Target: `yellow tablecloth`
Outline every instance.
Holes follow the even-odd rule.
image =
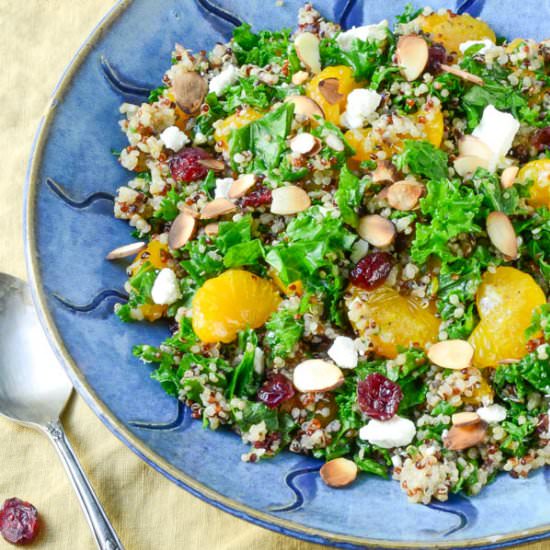
[[[191,550],[236,550],[259,549],[312,550],[319,547],[281,536],[234,518],[206,504],[177,487],[147,466],[113,436],[91,412],[79,397],[74,397],[63,419],[70,439],[109,516],[128,550],[168,550],[172,548]],[[0,100],[4,113],[0,129],[0,150],[2,155],[0,217],[0,270],[25,278],[21,224],[23,180],[30,147],[41,113],[62,70],[99,18],[112,4],[113,0],[0,0],[0,57],[2,69]],[[44,529],[34,549],[85,550],[95,547],[75,496],[53,449],[44,436],[0,420],[0,502],[14,495],[30,501],[39,509],[44,521]],[[528,546],[532,550],[550,549],[549,543]],[[13,548],[0,538],[0,549]]]

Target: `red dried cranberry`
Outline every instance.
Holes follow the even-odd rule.
[[[539,129],[534,135],[532,139],[532,144],[538,151],[542,151],[550,148],[550,126]]]
[[[275,408],[283,402],[291,398],[295,395],[295,390],[290,380],[282,374],[278,373],[273,375],[267,380],[264,383],[258,391],[258,399],[264,403],[268,408]]]
[[[202,159],[211,158],[207,152],[199,148],[184,148],[173,156],[170,160],[169,165],[172,176],[176,181],[190,182],[199,180],[205,178],[208,172],[208,168],[204,166],[198,161]]]
[[[382,285],[387,278],[392,268],[392,257],[389,253],[383,252],[375,252],[362,258],[352,270],[350,274],[350,279],[353,285],[357,286],[366,290],[372,290]]]
[[[270,204],[272,201],[272,193],[270,189],[262,186],[254,190],[241,199],[241,208],[252,207],[256,208],[260,206]]]
[[[359,381],[357,391],[359,409],[370,417],[379,420],[387,420],[392,418],[396,413],[403,396],[400,386],[379,373],[372,373],[367,376],[365,380]]]
[[[441,64],[446,63],[447,59],[447,53],[443,45],[436,43],[429,47],[427,69],[426,67],[427,72],[433,74],[438,74],[441,70]]]
[[[34,506],[17,498],[12,498],[5,501],[0,511],[0,532],[5,540],[11,543],[26,543],[32,541],[38,533],[38,512]]]

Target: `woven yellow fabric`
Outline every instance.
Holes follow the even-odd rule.
[[[143,463],[110,433],[78,397],[74,397],[64,416],[64,423],[73,446],[127,550],[169,550],[176,547],[191,550],[311,550],[319,547],[281,536],[239,520],[204,503],[180,489]],[[0,103],[5,111],[0,128],[0,149],[3,153],[0,180],[3,197],[0,203],[0,270],[25,278],[21,224],[23,182],[28,154],[41,113],[62,70],[102,14],[108,10],[114,0],[0,0],[0,58],[2,62],[2,84],[0,88]],[[38,508],[44,521],[41,537],[30,547],[42,550],[91,550],[95,547],[74,493],[53,448],[44,436],[0,419],[0,501],[13,496],[29,500]],[[527,546],[532,550],[550,549],[550,543]],[[14,548],[0,538],[0,549]]]

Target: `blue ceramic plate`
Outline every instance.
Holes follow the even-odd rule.
[[[130,240],[128,224],[112,217],[113,193],[130,178],[110,153],[124,147],[124,137],[117,126],[119,104],[123,101],[143,101],[149,89],[157,86],[169,62],[171,49],[176,41],[191,49],[210,49],[216,41],[228,39],[234,25],[244,18],[256,29],[294,26],[301,0],[285,0],[284,7],[277,7],[275,0],[256,1],[222,0],[217,5],[205,0],[137,0],[118,3],[87,40],[63,76],[44,115],[33,149],[26,190],[25,227],[29,275],[44,327],[79,392],[108,427],[138,455],[177,484],[218,507],[273,530],[317,542],[352,548],[367,544],[381,547],[470,546],[498,546],[545,537],[550,530],[550,472],[540,471],[525,481],[503,476],[473,500],[458,495],[447,502],[424,506],[408,504],[398,484],[364,475],[349,489],[335,491],[320,482],[318,461],[286,452],[257,466],[239,461],[245,448],[232,433],[205,431],[176,400],[164,394],[159,384],[149,378],[149,370],[130,355],[132,345],[145,342],[157,345],[167,334],[165,325],[123,324],[111,313],[115,301],[123,301],[124,265],[104,261],[106,252]],[[550,13],[549,0],[467,0],[458,5],[439,1],[430,3],[434,8],[449,7],[484,17],[500,35],[542,38]],[[318,0],[315,5],[329,18],[340,22],[345,27],[392,17],[406,4],[401,0]]]

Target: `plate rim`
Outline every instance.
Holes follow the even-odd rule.
[[[78,393],[106,427],[144,462],[174,483],[204,501],[234,516],[278,533],[314,543],[349,549],[372,548],[416,549],[426,547],[426,542],[402,541],[364,538],[316,529],[285,519],[274,516],[233,500],[204,485],[175,467],[149,447],[120,422],[89,384],[66,348],[48,308],[40,271],[34,223],[39,173],[45,145],[52,122],[56,115],[56,105],[63,100],[64,93],[71,85],[76,73],[99,39],[124,12],[134,0],[116,0],[116,2],[94,27],[66,66],[51,94],[33,139],[24,183],[23,232],[26,269],[33,300],[40,322],[55,353]],[[496,535],[430,544],[435,547],[448,549],[469,548],[489,549],[506,547],[514,544],[532,542],[550,537],[550,524],[505,535]]]

